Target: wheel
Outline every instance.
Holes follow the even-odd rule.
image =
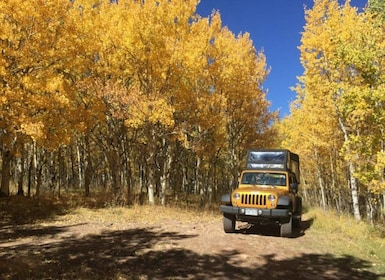
[[[288,223],[284,223],[280,225],[280,236],[283,237],[292,237],[293,231],[293,220],[291,216]]]
[[[301,216],[296,216],[298,217],[294,217],[293,220],[293,227],[298,229],[301,228]]]
[[[297,197],[296,200],[297,201],[296,206],[296,210],[293,219],[293,227],[297,229],[301,227],[301,223],[302,209],[302,201],[301,197]]]
[[[223,223],[224,231],[227,233],[231,233],[235,232],[235,216],[231,215],[225,215],[224,213],[223,218]]]

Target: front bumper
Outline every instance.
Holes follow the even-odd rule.
[[[220,209],[224,214],[228,214],[240,216],[249,216],[253,218],[265,218],[270,219],[281,218],[285,218],[290,217],[292,213],[289,209],[269,209],[253,208],[239,207],[224,205],[220,205]]]

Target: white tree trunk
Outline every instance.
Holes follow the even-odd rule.
[[[151,179],[148,186],[148,200],[150,205],[154,205],[155,204],[154,191],[154,185],[152,181],[151,183]]]
[[[348,164],[349,174],[350,187],[351,191],[352,201],[353,213],[356,220],[359,221],[361,220],[359,205],[358,184],[354,174],[355,174],[355,167],[353,162],[349,160]],[[342,132],[343,130],[344,139],[345,143],[347,143],[346,153],[348,154],[351,152],[349,146],[349,138],[347,130],[340,116],[338,119]]]
[[[349,169],[350,183],[352,199],[352,203],[354,216],[356,220],[360,221],[361,219],[360,211],[359,207],[359,203],[358,186],[356,178],[354,177],[355,169],[354,164],[351,162],[349,162]]]
[[[154,161],[154,153],[153,149],[150,149],[147,161],[147,165],[148,185],[148,189],[147,187],[148,195],[148,201],[150,205],[155,205],[155,199],[154,192],[155,188]]]

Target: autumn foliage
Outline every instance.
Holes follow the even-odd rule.
[[[306,21],[300,47],[302,64],[305,69],[295,90],[298,98],[292,105],[291,114],[279,126],[284,138],[283,144],[297,151],[302,157],[303,176],[304,180],[303,189],[308,201],[320,202],[323,207],[328,209],[332,208],[353,213],[358,221],[364,216],[371,220],[383,219],[385,211],[384,200],[385,195],[384,166],[384,141],[385,93],[384,89],[385,39],[383,16],[385,10],[379,5],[382,1],[371,1],[366,9],[361,11],[351,6],[349,0],[342,4],[335,0],[316,0],[313,7],[305,11]]]
[[[28,1],[20,0],[6,0],[0,2],[0,107],[0,134],[2,157],[1,193],[9,195],[10,183],[16,185],[20,194],[27,185],[29,195],[49,190],[59,193],[70,188],[81,188],[88,194],[97,189],[131,201],[145,194],[149,203],[156,203],[157,197],[164,205],[167,195],[180,199],[194,193],[200,195],[202,202],[213,199],[221,190],[230,188],[240,162],[248,147],[274,146],[274,131],[270,125],[277,115],[268,111],[269,106],[262,85],[268,73],[264,54],[256,50],[248,34],[235,35],[222,24],[219,11],[206,18],[196,14],[197,0],[120,1],[77,0],[69,1],[47,0]]]

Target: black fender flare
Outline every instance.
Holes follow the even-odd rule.
[[[283,207],[288,208],[292,203],[291,198],[288,196],[282,196],[278,198],[277,206],[285,206]]]

